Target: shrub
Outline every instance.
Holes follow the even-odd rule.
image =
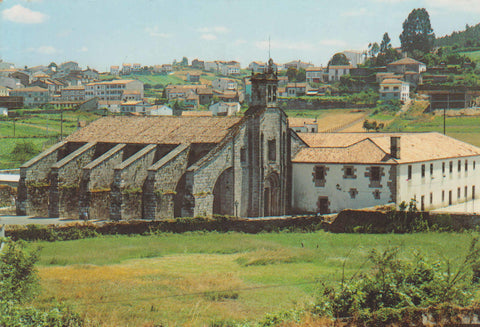
[[[352,277],[348,282],[343,279],[339,289],[324,287],[322,295],[312,310],[316,313],[338,318],[343,317],[351,317],[362,324],[378,326],[398,322],[402,322],[409,309],[418,309],[428,307],[440,307],[446,304],[460,306],[466,306],[471,304],[475,289],[471,279],[476,273],[475,269],[480,263],[480,249],[477,238],[474,238],[462,263],[458,266],[456,274],[452,272],[448,262],[446,272],[442,271],[440,264],[427,262],[418,252],[411,263],[398,259],[399,248],[390,248],[382,252],[374,250],[370,253],[368,259],[373,265],[369,272]]]

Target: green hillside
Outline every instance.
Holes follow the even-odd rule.
[[[455,31],[449,35],[444,36],[435,40],[435,46],[450,46],[455,49],[460,48],[462,49],[467,48],[479,48],[470,50],[480,50],[480,24],[478,24],[474,26],[469,26],[467,25],[465,30],[461,31]]]

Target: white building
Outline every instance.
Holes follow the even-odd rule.
[[[164,106],[153,106],[149,109],[147,109],[147,115],[156,116],[172,116],[173,114],[173,109],[167,106],[163,105]]]
[[[238,84],[235,80],[227,78],[218,78],[212,81],[212,88],[215,90],[223,92],[226,91],[236,91],[238,88]]]
[[[220,73],[225,76],[238,75],[240,74],[240,65],[232,64],[221,64],[220,67]]]
[[[380,84],[379,90],[380,96],[380,100],[390,100],[394,99],[403,101],[404,102],[408,101],[409,99],[410,88],[408,83],[397,79],[384,79]]]
[[[331,82],[339,81],[341,76],[345,75],[350,74],[350,70],[354,67],[350,65],[330,65],[328,68],[328,80]]]
[[[120,70],[119,66],[111,66],[110,69],[110,74],[116,76],[118,76],[120,74]]]
[[[350,62],[351,65],[356,68],[358,65],[363,64],[365,63],[366,55],[366,51],[347,50],[342,52]]]
[[[90,83],[85,86],[85,99],[90,99],[98,96],[99,100],[114,101],[118,101],[122,100],[124,94],[128,91],[138,91],[140,95],[139,98],[142,99],[144,95],[143,84],[141,81],[135,80],[113,80],[111,81]]]
[[[418,210],[428,210],[461,203],[478,197],[480,182],[480,167],[476,167],[480,161],[480,148],[438,133],[397,133],[393,134],[371,133],[299,133],[299,137],[308,146],[301,149],[294,155],[292,160],[293,188],[292,208],[294,212],[319,213],[337,212],[349,208],[354,209],[394,203],[398,206],[402,202],[409,203],[412,199],[416,200]]]
[[[209,110],[210,111],[211,111],[213,116],[230,116],[234,115],[240,111],[240,104],[237,102],[221,102],[210,105]]]
[[[310,67],[306,68],[306,81],[309,83],[323,83],[328,76],[327,72],[326,74],[326,69],[322,67]]]
[[[141,113],[145,114],[152,106],[153,105],[144,100],[140,100],[142,101],[129,101],[122,103],[121,102],[120,109],[121,113]]]

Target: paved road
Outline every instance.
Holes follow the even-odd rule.
[[[16,225],[39,224],[45,225],[54,224],[65,224],[73,222],[79,222],[79,220],[52,218],[35,217],[27,216],[18,216],[4,215],[0,215],[0,225],[6,224],[7,225]]]

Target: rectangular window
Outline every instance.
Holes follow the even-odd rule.
[[[373,181],[380,181],[380,167],[371,167],[370,172],[370,179]]]
[[[449,173],[452,173],[453,171],[453,163],[451,160],[449,163]]]
[[[325,180],[325,170],[323,166],[316,166],[315,169],[315,180]]]
[[[476,161],[473,161],[473,170],[475,170],[476,166]]]
[[[425,164],[422,164],[421,169],[421,177],[424,178],[425,176]]]
[[[452,205],[453,201],[452,190],[449,190],[449,205]]]
[[[430,175],[432,178],[433,174],[433,170],[434,170],[433,164],[434,163],[430,164]]]
[[[276,161],[276,140],[274,139],[268,141],[268,157],[269,161]]]
[[[458,172],[461,172],[461,160],[458,160]]]
[[[433,193],[430,193],[430,204],[434,203],[433,202]]]
[[[465,172],[469,171],[468,170],[468,160],[465,160]]]
[[[445,162],[442,162],[442,175],[446,174],[445,173]]]
[[[424,211],[425,209],[425,197],[423,194],[421,197],[421,211]]]
[[[354,173],[354,167],[352,166],[344,166],[344,176],[342,177],[347,178],[354,178],[356,177]]]
[[[412,178],[412,165],[408,165],[408,180],[411,180]]]
[[[464,195],[466,199],[468,195],[468,188],[466,185],[464,189]]]
[[[461,189],[459,186],[457,189],[457,199],[460,199],[461,195]]]
[[[442,190],[442,204],[445,200],[445,192],[446,191]]]
[[[475,186],[472,186],[472,199],[475,199]]]

